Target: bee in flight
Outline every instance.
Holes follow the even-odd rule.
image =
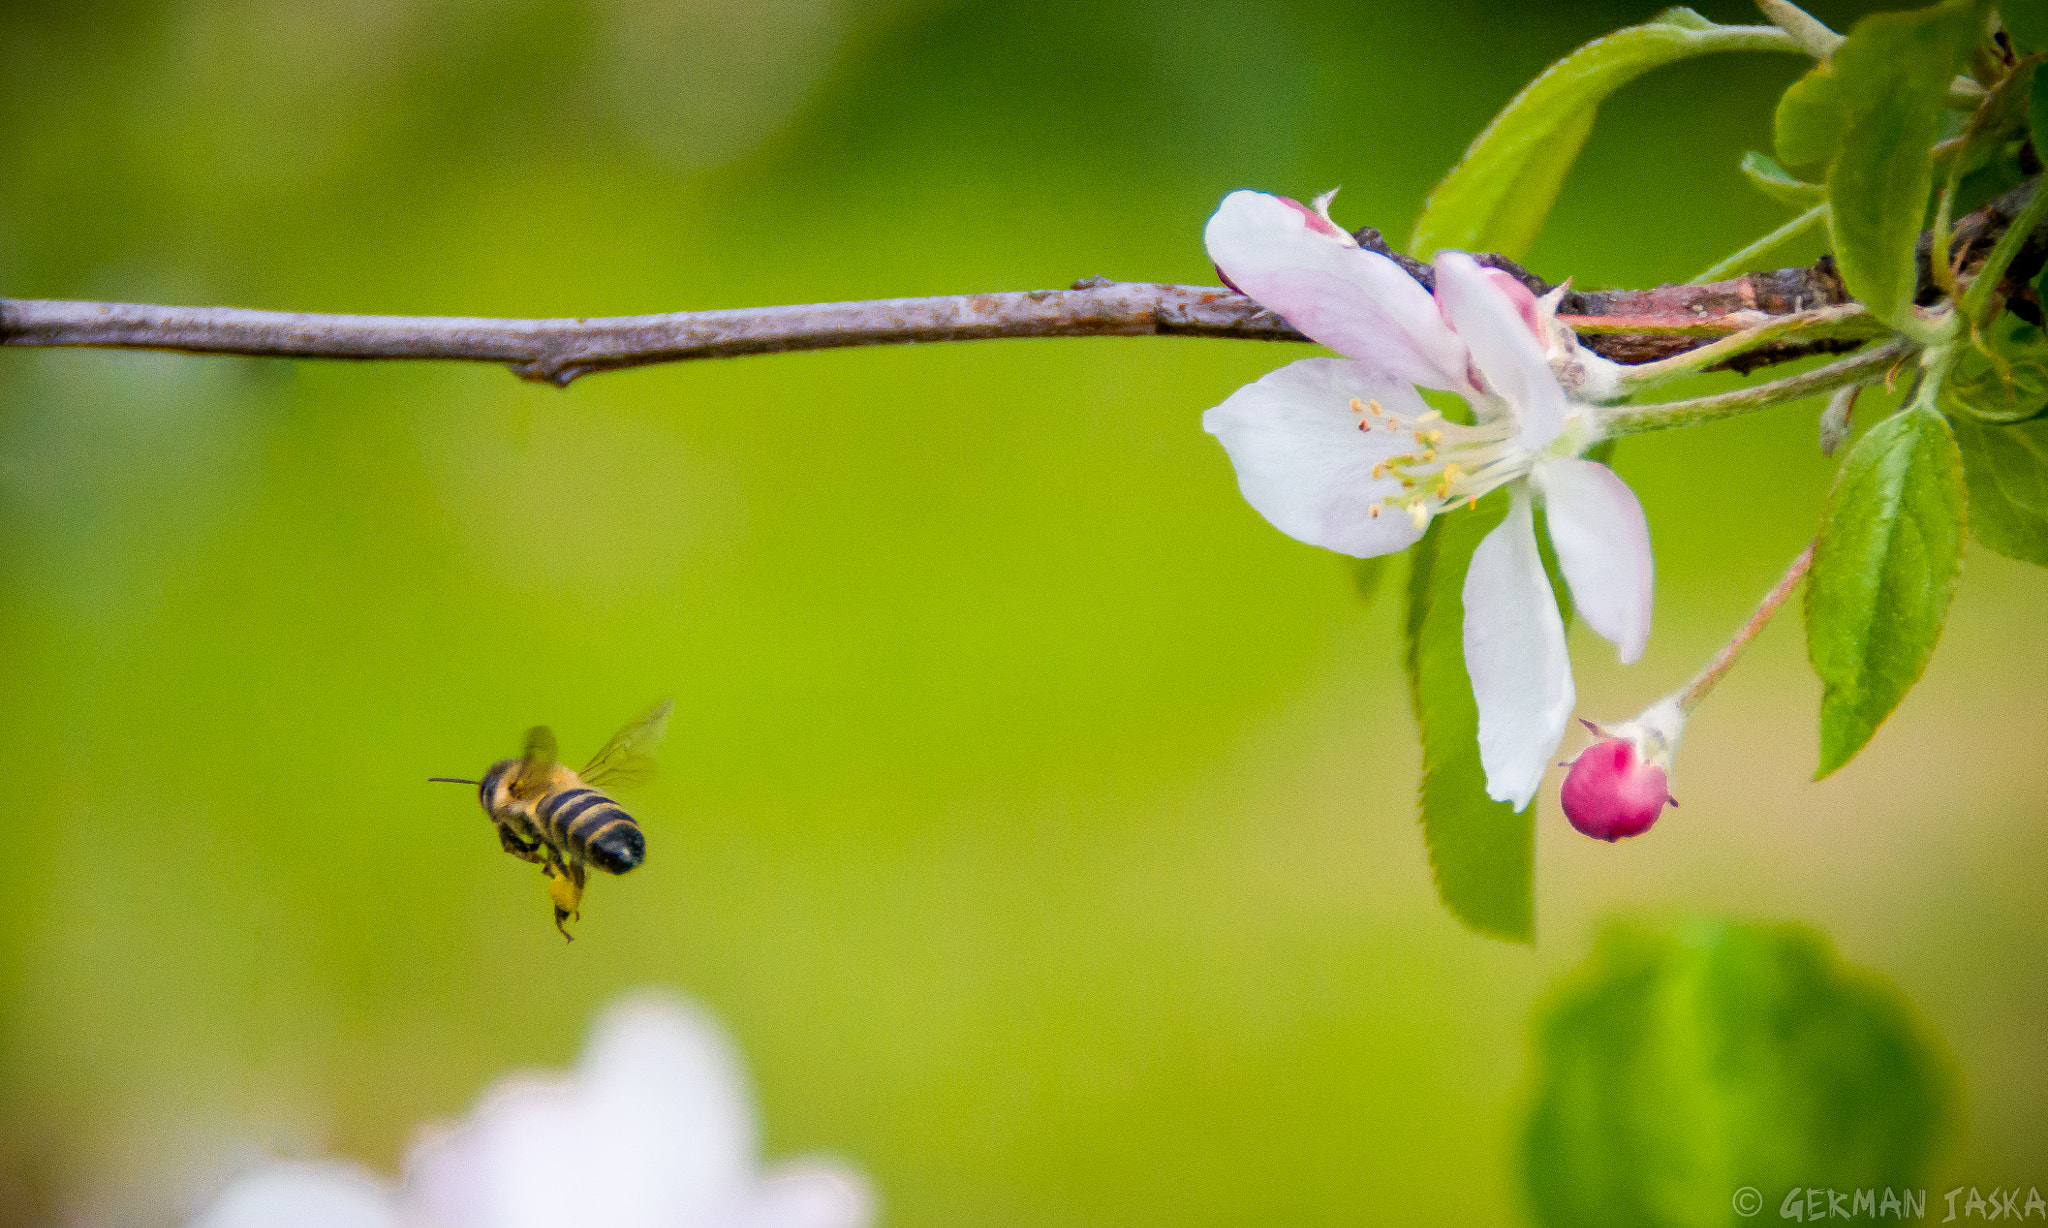
[[[654,771],[651,751],[665,733],[674,702],[667,698],[621,730],[577,773],[558,762],[555,736],[547,726],[536,726],[527,733],[523,757],[495,762],[481,780],[435,777],[430,781],[478,785],[480,802],[507,852],[542,867],[557,927],[566,939],[573,939],[563,922],[577,917],[588,865],[618,876],[636,868],[645,858],[645,838],[634,818],[600,789],[644,782]]]

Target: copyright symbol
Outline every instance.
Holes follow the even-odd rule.
[[[1742,1187],[1733,1194],[1733,1208],[1738,1215],[1745,1218],[1752,1217],[1758,1214],[1762,1207],[1763,1200],[1760,1191],[1754,1187]]]

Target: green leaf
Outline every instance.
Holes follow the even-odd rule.
[[[1809,209],[1825,200],[1824,185],[1802,181],[1792,176],[1770,157],[1754,151],[1745,153],[1739,165],[1742,172],[1756,187],[1777,202],[1802,211]]]
[[[2005,556],[2048,567],[2048,418],[2011,426],[1979,424],[1964,417],[1952,420],[1968,484],[1970,533],[1983,545]]]
[[[1522,1179],[1536,1224],[1561,1228],[1652,1228],[1773,1221],[1796,1196],[1805,1221],[1803,1190],[1922,1189],[1938,1146],[1960,1118],[1955,1077],[1898,992],[1869,974],[1843,965],[1811,929],[1702,919],[1671,926],[1614,925],[1602,933],[1589,960],[1540,1013],[1535,1031],[1536,1092],[1521,1142]],[[1757,1193],[1745,1207],[1733,1201],[1744,1188]]]
[[[1426,258],[1443,248],[1520,256],[1534,242],[1572,164],[1591,129],[1599,105],[1618,88],[1655,67],[1701,54],[1740,50],[1799,51],[1789,36],[1774,27],[1720,26],[1685,8],[1672,8],[1637,26],[1628,27],[1587,44],[1546,69],[1507,104],[1431,193],[1408,241],[1409,253]]]
[[[1824,163],[1834,249],[1841,274],[1849,292],[1894,327],[1911,328],[1917,280],[1915,250],[1932,184],[1932,151],[1950,83],[1981,28],[1974,3],[1956,1],[1913,12],[1880,14],[1860,20],[1840,47],[1784,93],[1775,116],[1777,150],[1783,161],[1793,168]]]
[[[1860,750],[1923,672],[1941,631],[1960,566],[1965,510],[1962,464],[1948,423],[1923,402],[1873,427],[1853,448],[1838,475],[1823,518],[1805,599],[1809,657],[1823,684],[1819,779],[1839,768]]]
[[[2008,424],[2031,419],[2048,410],[2048,333],[2003,314],[1983,340],[1984,349],[1968,345],[1942,382],[1937,405],[1952,421],[1968,417],[1991,423]]]
[[[1958,176],[1958,191],[1951,205],[1952,216],[1963,216],[2027,178],[2020,156],[2028,130],[2028,114],[2033,78],[2044,57],[2037,54],[2018,61],[1966,121],[1957,140],[1945,140],[1934,156],[1933,173],[1937,182],[1944,182],[1952,175]]]
[[[1477,709],[1463,656],[1463,583],[1471,556],[1481,539],[1504,517],[1508,504],[1506,492],[1494,492],[1473,509],[1439,516],[1411,551],[1406,635],[1411,696],[1422,736],[1423,768],[1419,794],[1421,819],[1440,898],[1453,915],[1478,932],[1514,941],[1533,942],[1534,806],[1517,815],[1510,804],[1489,799],[1479,755]]]

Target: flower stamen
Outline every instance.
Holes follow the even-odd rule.
[[[1449,422],[1433,409],[1410,419],[1383,411],[1376,401],[1367,404],[1363,415],[1383,414],[1381,425],[1413,440],[1414,450],[1387,456],[1373,464],[1370,475],[1376,480],[1395,479],[1404,494],[1374,505],[1367,511],[1376,519],[1389,503],[1405,511],[1420,529],[1440,512],[1475,506],[1479,498],[1500,486],[1528,475],[1536,457],[1517,441],[1515,423],[1505,420],[1474,425]],[[1353,414],[1360,413],[1360,401],[1352,400]]]

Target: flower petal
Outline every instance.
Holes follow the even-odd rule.
[[[420,1139],[410,1153],[405,1189],[408,1220],[443,1228],[538,1228],[587,1214],[611,1223],[623,1210],[617,1187],[607,1184],[587,1200],[579,1187],[584,1177],[601,1159],[602,1136],[596,1136],[577,1088],[569,1081],[529,1077],[507,1079],[491,1088],[467,1122]]]
[[[1523,810],[1533,797],[1561,740],[1575,701],[1563,623],[1536,545],[1529,492],[1518,484],[1508,516],[1475,549],[1463,587],[1465,661],[1479,711],[1478,737],[1489,796]]]
[[[1205,240],[1210,257],[1233,285],[1319,343],[1409,383],[1440,389],[1467,391],[1465,346],[1445,323],[1428,291],[1391,260],[1322,231],[1329,224],[1294,201],[1249,190],[1228,195],[1206,227]]]
[[[677,1224],[725,1223],[750,1193],[755,1130],[738,1064],[723,1034],[709,1018],[670,997],[648,995],[616,1006],[598,1023],[575,1080],[516,1078],[494,1088],[465,1125],[415,1147],[406,1189],[419,1220],[445,1228],[558,1228],[565,1223],[601,1224],[609,1228],[673,1228]]]
[[[189,1228],[268,1228],[288,1224],[301,1228],[401,1228],[393,1198],[381,1182],[355,1166],[336,1162],[280,1162],[236,1178],[192,1223]]]
[[[861,1174],[836,1164],[818,1160],[803,1160],[784,1165],[767,1174],[735,1223],[735,1228],[865,1228],[874,1221],[874,1196]]]
[[[1579,613],[1595,631],[1618,646],[1622,663],[1632,663],[1642,656],[1650,633],[1653,596],[1653,561],[1645,515],[1633,491],[1611,469],[1595,462],[1572,459],[1553,459],[1538,463],[1533,474],[1534,483],[1544,496],[1548,532]]]
[[[606,1171],[616,1172],[629,1163],[656,1178],[656,1195],[677,1205],[697,1205],[724,1200],[751,1180],[756,1144],[755,1123],[739,1058],[722,1028],[704,1012],[672,996],[651,990],[613,1005],[596,1026],[579,1071],[595,1110],[627,1141],[612,1149]]]
[[[1411,386],[1349,361],[1316,358],[1299,360],[1241,388],[1204,415],[1204,428],[1220,440],[1232,459],[1244,498],[1277,528],[1300,541],[1359,557],[1390,553],[1410,545],[1421,535],[1408,516],[1393,508],[1374,518],[1370,506],[1403,493],[1397,479],[1372,477],[1373,465],[1409,449],[1413,436],[1383,428],[1361,432],[1351,400],[1379,401],[1387,410],[1411,419],[1428,408]]]
[[[1564,428],[1567,398],[1549,364],[1544,340],[1530,327],[1520,304],[1469,256],[1458,252],[1440,252],[1435,259],[1437,300],[1493,392],[1506,399],[1519,416],[1521,446],[1534,451],[1547,446]]]

